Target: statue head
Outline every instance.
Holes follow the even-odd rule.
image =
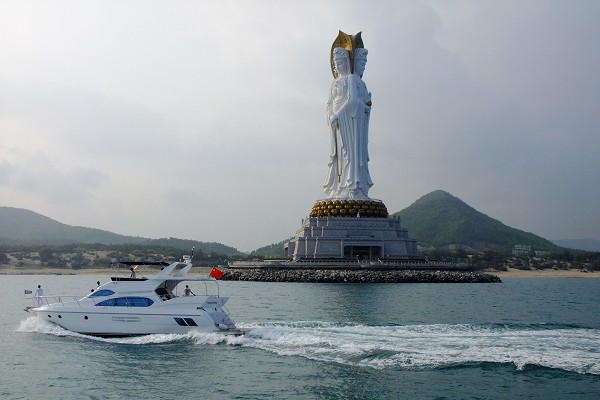
[[[337,75],[347,75],[351,73],[349,52],[345,49],[340,47],[333,48],[333,62]]]
[[[355,49],[354,50],[354,73],[358,75],[362,78],[366,65],[367,59],[368,50],[364,48],[357,48]]]
[[[349,74],[354,73],[355,63],[354,61],[355,57],[355,50],[359,48],[364,48],[364,46],[361,35],[363,34],[360,32],[355,35],[349,35],[341,31],[340,30],[337,37],[334,41],[331,48],[330,61],[332,74],[336,80],[340,73],[336,70],[336,67],[334,57],[334,53],[337,48],[345,49],[348,53],[349,67]],[[362,72],[360,74],[362,77]]]

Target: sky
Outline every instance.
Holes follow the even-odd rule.
[[[322,186],[326,178],[329,144],[325,108],[332,80],[328,54],[339,29],[351,35],[360,31],[370,57],[363,78],[373,98],[369,136],[370,172],[374,182],[369,197],[382,200],[391,213],[404,209],[429,192],[442,189],[504,224],[551,239],[600,237],[600,2],[595,0],[437,1],[432,0],[380,1],[160,1],[0,0],[0,205],[28,209],[68,224],[151,238],[173,237],[226,244],[245,252],[292,237],[316,201],[325,197]]]

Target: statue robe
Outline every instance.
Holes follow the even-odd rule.
[[[368,131],[370,116],[370,94],[361,78],[353,74],[340,76],[333,82],[327,107],[327,111],[331,137],[331,148],[328,166],[328,175],[323,186],[328,198],[345,199],[368,199],[368,190],[373,185],[368,168]]]

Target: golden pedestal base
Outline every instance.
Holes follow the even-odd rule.
[[[388,212],[386,207],[382,201],[369,199],[370,200],[320,200],[315,203],[310,213],[310,217],[352,217],[387,218],[388,216]]]

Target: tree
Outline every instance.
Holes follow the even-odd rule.
[[[593,260],[591,265],[592,269],[596,271],[600,271],[600,255],[597,256],[599,257],[597,257]]]
[[[44,247],[40,249],[39,253],[41,262],[46,264],[50,262],[54,259],[55,255],[53,249],[50,247]]]
[[[5,252],[0,252],[0,265],[7,264],[9,263],[9,259]]]

